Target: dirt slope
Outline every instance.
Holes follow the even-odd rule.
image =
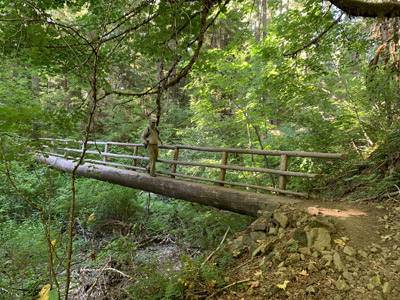
[[[239,233],[229,243],[230,250],[235,258],[235,266],[226,272],[225,285],[214,288],[205,299],[238,300],[277,299],[325,299],[400,300],[400,204],[395,202],[391,204],[373,203],[357,203],[330,201],[308,201],[289,206],[284,206],[272,212],[265,211],[245,232]],[[201,299],[193,295],[186,299]]]

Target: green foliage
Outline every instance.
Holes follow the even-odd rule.
[[[211,208],[202,206],[195,203],[189,203],[177,200],[157,200],[151,203],[151,209],[152,213],[146,226],[153,234],[161,232],[166,233],[170,232],[173,236],[177,237],[179,241],[182,245],[188,244],[192,247],[198,247],[205,250],[215,247],[219,243],[221,238],[229,227],[232,232],[244,230],[252,218],[244,216],[236,215],[229,212],[221,211]]]
[[[125,236],[120,236],[108,243],[100,253],[98,259],[104,260],[108,257],[110,257],[122,265],[126,267],[131,265],[135,261],[135,257],[137,253],[137,243],[133,234],[129,234]],[[133,228],[134,231],[137,228]]]
[[[10,171],[10,175],[14,183],[23,194],[34,204],[41,207],[48,203],[46,196],[49,190],[47,178],[48,174],[48,169],[42,166],[37,166],[25,164],[22,162],[9,162],[8,167]],[[0,198],[0,206],[2,209],[0,216],[8,219],[8,218],[21,221],[31,216],[33,212],[31,207],[24,201],[11,185],[7,177],[4,173],[0,173],[0,187],[4,194]]]
[[[52,289],[52,291],[51,289],[48,295],[49,297],[49,300],[58,300],[58,296],[57,291],[56,289]]]
[[[223,269],[218,268],[215,264],[207,264],[203,265],[200,260],[190,259],[183,256],[180,270],[173,269],[170,265],[166,264],[162,269],[156,264],[151,267],[141,268],[137,268],[137,270],[141,275],[138,283],[129,288],[128,292],[131,297],[137,299],[144,299],[153,300],[158,299],[163,300],[184,299],[184,294],[188,291],[194,291],[200,283],[202,287],[210,288],[208,287],[222,286],[224,282],[223,277],[224,276]]]
[[[115,234],[125,235],[133,228],[131,228],[144,213],[144,209],[140,207],[137,198],[138,191],[128,188],[116,185],[89,179],[80,179],[77,183],[77,200],[76,207],[80,215],[84,221],[83,224],[87,226],[96,233],[102,234],[115,232]],[[94,222],[88,222],[87,220],[91,214],[94,214]]]
[[[223,283],[221,271],[213,264],[201,266],[201,259],[193,261],[184,255],[181,259],[181,268],[177,268],[175,261],[162,260],[162,246],[154,258],[149,256],[148,251],[138,248],[140,239],[144,236],[167,236],[174,241],[183,253],[190,253],[190,249],[214,249],[220,242],[229,225],[231,228],[230,235],[235,232],[243,230],[250,223],[251,219],[230,213],[202,207],[198,205],[184,203],[183,201],[173,201],[152,195],[150,202],[149,215],[140,214],[135,217],[132,233],[121,235],[114,231],[114,239],[103,246],[98,251],[98,261],[92,264],[101,264],[101,261],[107,257],[111,257],[114,263],[123,271],[134,273],[132,276],[139,281],[127,289],[128,294],[134,299],[181,299],[185,290],[192,287],[199,282],[207,283],[208,286]],[[227,266],[231,262],[232,256],[222,252],[215,255],[215,260],[220,267]],[[148,193],[139,194],[137,203],[143,211],[148,202]],[[96,190],[108,191],[111,185],[100,183]],[[123,197],[124,189],[113,191],[113,198]],[[87,226],[92,227],[88,222]]]
[[[152,300],[160,299],[164,300],[183,299],[183,292],[186,286],[178,281],[178,273],[171,268],[166,268],[165,266],[160,269],[160,266],[155,264],[150,267],[142,268],[137,269],[142,275],[138,283],[127,289],[129,296],[135,299]]]
[[[196,49],[204,1],[163,1],[159,2],[115,1],[109,7],[93,0],[43,0],[27,5],[25,1],[0,1],[0,42],[2,46],[0,80],[0,190],[0,262],[1,270],[0,285],[28,299],[37,298],[37,291],[46,281],[46,259],[48,255],[38,215],[11,186],[6,175],[7,167],[16,185],[31,203],[43,210],[52,230],[52,238],[56,238],[59,257],[65,257],[65,235],[73,196],[70,176],[38,167],[32,159],[32,152],[39,147],[41,137],[80,139],[87,133],[90,139],[137,143],[148,118],[159,110],[155,102],[159,76],[178,74],[187,64]],[[370,20],[344,18],[333,26],[339,13],[326,4],[308,0],[286,3],[270,0],[265,28],[258,28],[262,21],[262,8],[254,1],[232,2],[218,14],[211,10],[207,18],[208,30],[202,50],[191,73],[160,97],[162,139],[168,144],[184,144],[204,146],[323,152],[350,153],[348,162],[300,158],[289,158],[289,171],[320,173],[333,177],[341,171],[350,169],[336,193],[347,185],[366,197],[394,191],[399,184],[398,157],[400,111],[398,81],[393,70],[380,62],[368,68],[374,52],[381,41],[371,38]],[[93,180],[77,179],[74,252],[77,257],[93,249],[99,252],[99,261],[110,256],[120,266],[131,267],[142,261],[137,257],[140,238],[167,235],[187,256],[192,248],[204,250],[216,248],[228,227],[231,233],[243,230],[251,219],[190,203],[185,203]],[[136,270],[140,283],[128,290],[131,297],[138,299],[178,299],[198,281],[211,286],[224,283],[218,267],[230,264],[231,256],[222,251],[214,256],[216,265],[201,265],[199,261],[184,260],[181,271],[171,272],[171,265],[155,272],[142,266]],[[279,158],[268,158],[268,167],[264,157],[229,156],[229,163],[246,166],[279,168]],[[324,182],[290,178],[287,188],[303,192],[328,188]],[[242,182],[272,184],[269,176],[256,177],[246,172],[227,172],[227,179]],[[221,159],[216,155],[198,155],[182,150],[180,159],[215,163]],[[215,178],[218,171],[186,166],[187,173]],[[88,132],[84,132],[94,99],[100,99]],[[103,239],[100,244],[80,238],[81,233]],[[62,258],[55,266],[59,272],[64,271],[65,262]],[[112,91],[120,91],[132,95],[122,98]],[[132,149],[126,148],[119,153],[132,154]],[[210,26],[214,16],[216,26]]]
[[[0,227],[0,259],[1,263],[0,270],[2,276],[0,276],[0,286],[4,289],[0,294],[3,299],[32,299],[36,298],[41,287],[47,282],[48,270],[46,267],[48,263],[47,245],[43,233],[42,224],[37,222],[32,218],[21,223],[11,220],[1,222]],[[9,292],[4,293],[5,290]]]

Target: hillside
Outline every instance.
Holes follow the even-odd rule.
[[[223,300],[244,299],[248,300],[265,299],[355,299],[374,300],[381,299],[394,300],[399,299],[400,273],[400,204],[364,203],[355,203],[330,201],[328,202],[305,202],[292,207],[284,206],[272,212],[260,212],[260,216],[245,232],[237,233],[234,239],[228,242],[230,251],[235,258],[234,265],[226,273],[226,285],[208,289],[207,296],[200,294],[204,287],[199,284],[185,299],[219,299]]]

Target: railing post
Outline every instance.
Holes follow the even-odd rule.
[[[222,154],[221,165],[226,165],[227,163],[228,156],[228,152],[224,151]],[[219,180],[221,181],[225,181],[226,169],[221,169],[220,172],[220,176]],[[224,186],[224,184],[223,183],[219,183],[220,186]]]
[[[135,146],[134,149],[134,156],[137,156],[138,154],[138,146]],[[137,165],[137,159],[133,159],[132,165],[135,166]]]
[[[103,157],[103,161],[106,162],[108,161],[108,155],[107,157],[108,149],[108,144],[106,141],[104,152],[105,155]]]
[[[178,160],[179,153],[179,149],[180,148],[176,147],[174,153],[174,155],[173,160],[176,161]],[[172,173],[176,173],[176,169],[177,165],[176,164],[172,164]],[[173,178],[175,178],[175,176],[173,175],[170,176]]]
[[[64,156],[67,157],[68,153],[68,152],[66,149],[64,152]],[[65,148],[68,148],[68,141],[65,141]]]
[[[55,146],[54,148],[55,143],[54,139],[52,140],[51,141],[50,153],[54,153],[55,151]]]
[[[288,161],[288,156],[286,155],[281,155],[280,170],[283,171],[287,171]],[[279,178],[279,189],[284,190],[286,189],[286,185],[287,179],[285,175],[280,175]]]

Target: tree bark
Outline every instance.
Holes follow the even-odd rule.
[[[262,32],[262,38],[265,39],[266,37],[267,18],[267,0],[262,0],[262,27],[263,31]]]
[[[400,17],[400,3],[389,2],[377,3],[365,2],[357,0],[327,0],[331,3],[346,13],[351,16],[356,16],[363,17],[380,18],[384,17],[389,18]]]
[[[145,174],[116,168],[85,163],[79,166],[76,171],[76,174],[84,177],[91,178],[158,194],[177,199],[180,199],[237,213],[256,217],[259,209],[269,210],[277,208],[281,204],[294,204],[302,201],[300,199],[250,192],[235,189],[180,180],[159,176],[155,178]],[[36,160],[41,163],[45,163],[58,170],[66,172],[71,172],[77,163],[65,159],[51,156],[46,157],[42,156],[36,156]]]

